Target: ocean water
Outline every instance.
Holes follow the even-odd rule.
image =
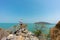
[[[27,24],[27,27],[26,27],[28,30],[32,32],[35,31],[38,28],[38,29],[41,29],[42,33],[48,34],[50,29],[51,28],[55,26],[55,24],[45,24],[44,27],[42,27],[43,25],[38,25],[36,26],[36,24],[30,23]],[[14,25],[18,25],[18,23],[0,23],[0,28],[3,28],[3,29],[9,29],[9,28],[15,30],[15,29],[13,29],[13,27]],[[42,27],[42,28],[41,27]]]
[[[36,26],[36,24],[29,23],[31,24],[28,24],[27,28],[28,30],[33,32],[34,30],[38,29],[42,31],[42,33],[47,34],[51,31],[49,30],[55,26],[55,24],[48,24],[42,25],[40,24]]]
[[[15,25],[19,24],[17,23],[0,23],[0,28],[7,29],[14,26]]]

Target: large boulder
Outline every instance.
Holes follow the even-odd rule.
[[[10,34],[8,32],[1,28],[0,29],[0,40],[4,37],[6,37]]]
[[[51,40],[60,40],[60,20],[53,29],[52,27],[50,33],[51,37]]]

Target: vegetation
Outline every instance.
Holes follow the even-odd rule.
[[[36,30],[32,32],[38,37],[40,36],[42,32],[40,30]]]
[[[47,34],[47,38],[50,38],[50,31],[49,29],[49,34]]]
[[[41,31],[45,30],[42,28],[46,28],[45,24],[35,24],[35,28],[34,26],[35,30],[34,33],[37,37],[42,36],[43,36],[44,33]]]

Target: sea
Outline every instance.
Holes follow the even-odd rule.
[[[47,34],[49,34],[51,28],[55,26],[55,24],[48,24],[40,25],[42,24],[37,25],[33,23],[26,23],[27,27],[26,26],[27,30],[28,30],[32,32],[36,30],[37,29],[38,29],[42,31],[42,33]],[[10,30],[14,31],[13,30],[15,31],[19,28],[15,29],[14,30],[14,26],[18,26],[20,24],[18,23],[0,23],[0,28],[2,28],[6,30]]]

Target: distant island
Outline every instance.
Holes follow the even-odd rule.
[[[52,23],[44,22],[35,22],[35,24],[50,24]]]

